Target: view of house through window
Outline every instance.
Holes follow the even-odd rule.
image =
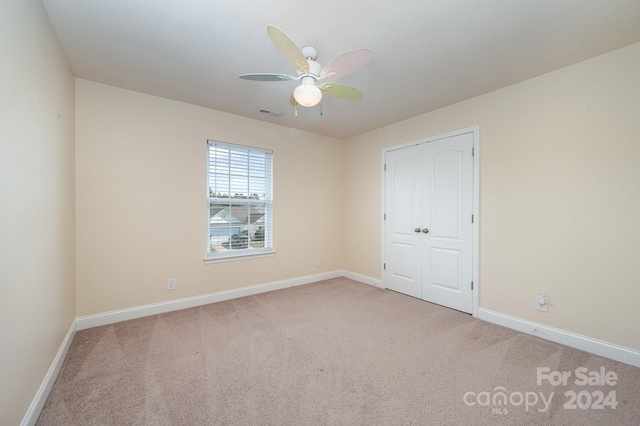
[[[208,258],[216,258],[230,256],[258,254],[262,252],[270,252],[272,248],[272,219],[272,172],[271,151],[212,141],[208,141]]]

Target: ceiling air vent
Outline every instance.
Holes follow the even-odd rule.
[[[275,117],[279,117],[283,115],[283,113],[281,112],[268,110],[266,109],[259,109],[258,112],[264,114],[270,115]]]

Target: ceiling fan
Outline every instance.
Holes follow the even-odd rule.
[[[296,67],[296,76],[283,74],[263,73],[257,73],[243,74],[238,77],[242,79],[258,81],[281,81],[298,80],[300,84],[294,91],[290,99],[293,106],[299,105],[307,107],[313,107],[321,101],[323,94],[344,99],[358,99],[362,97],[362,93],[353,87],[337,83],[322,81],[341,77],[351,73],[365,65],[373,56],[373,51],[367,48],[359,49],[347,52],[334,59],[323,67],[317,62],[318,50],[313,46],[305,46],[301,49],[281,30],[274,26],[267,26],[267,32],[272,42],[284,57]]]

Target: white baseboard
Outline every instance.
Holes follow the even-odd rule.
[[[24,417],[20,426],[31,426],[35,425],[40,414],[58,375],[74,337],[77,329],[77,324],[75,319],[74,319],[46,375]]]
[[[480,308],[478,311],[478,318],[489,322],[542,338],[571,347],[637,367],[640,367],[640,351],[635,350],[566,331],[486,309]]]
[[[377,279],[367,276],[349,271],[343,270],[342,272],[342,276],[362,283],[372,285],[381,288],[381,280]]]
[[[200,306],[208,304],[291,287],[343,276],[342,271],[335,271],[312,275],[235,289],[191,297],[140,306],[80,317],[76,317],[77,330],[85,329],[143,317],[183,309]]]

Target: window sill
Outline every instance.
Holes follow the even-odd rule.
[[[261,252],[253,254],[254,253],[237,254],[225,255],[217,256],[213,258],[204,258],[204,264],[210,264],[227,262],[247,260],[260,258],[271,257],[277,253],[274,251],[269,251],[267,252]]]

